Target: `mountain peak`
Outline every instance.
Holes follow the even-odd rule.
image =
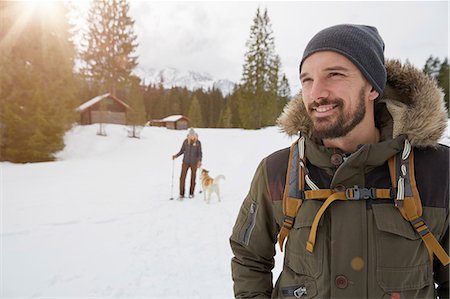
[[[168,67],[161,69],[150,68],[146,69],[138,67],[134,72],[138,77],[140,77],[145,85],[153,84],[157,85],[162,81],[165,89],[169,89],[173,87],[185,87],[189,90],[193,91],[198,89],[207,90],[212,88],[216,88],[220,90],[224,96],[229,95],[233,90],[236,84],[226,79],[217,80],[211,75],[205,72],[185,71],[172,67]]]

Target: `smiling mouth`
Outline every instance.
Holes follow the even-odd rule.
[[[331,110],[332,110],[338,106],[338,104],[331,104],[329,105],[320,105],[316,107],[313,107],[312,110],[319,113],[325,113]]]

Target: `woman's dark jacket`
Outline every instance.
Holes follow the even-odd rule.
[[[175,156],[177,157],[183,154],[184,154],[183,161],[183,163],[190,165],[196,166],[198,162],[202,160],[202,150],[201,143],[198,139],[191,143],[187,140],[189,139],[185,139],[180,150]]]

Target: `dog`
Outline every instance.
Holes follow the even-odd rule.
[[[201,174],[201,181],[204,195],[204,199],[209,205],[212,193],[216,193],[219,202],[221,201],[220,192],[219,182],[221,179],[225,179],[225,175],[219,175],[214,178],[210,177],[209,175],[209,171],[205,169],[202,169]]]

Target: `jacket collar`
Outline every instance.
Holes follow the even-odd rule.
[[[338,167],[332,164],[331,159],[333,154],[343,154],[339,149],[329,148],[313,142],[310,138],[305,138],[305,154],[310,163],[326,171],[329,175],[333,177],[330,188],[334,188],[338,184],[342,184],[346,186],[351,186],[355,185],[364,186],[365,182],[365,175],[377,167],[384,164],[388,159],[403,150],[404,142],[407,135],[401,135],[396,138],[387,140],[374,144],[365,144],[360,146],[358,150],[346,158],[344,163]]]
[[[375,120],[382,133],[381,140],[386,141],[391,140],[403,135],[408,138],[412,146],[421,147],[431,146],[436,147],[447,125],[447,115],[442,92],[435,82],[421,71],[408,63],[402,64],[396,60],[387,60],[386,64],[387,74],[387,84],[383,96],[376,105]],[[306,112],[300,92],[296,97],[287,104],[277,123],[281,130],[291,136],[301,132],[307,136],[311,136],[312,124]]]

